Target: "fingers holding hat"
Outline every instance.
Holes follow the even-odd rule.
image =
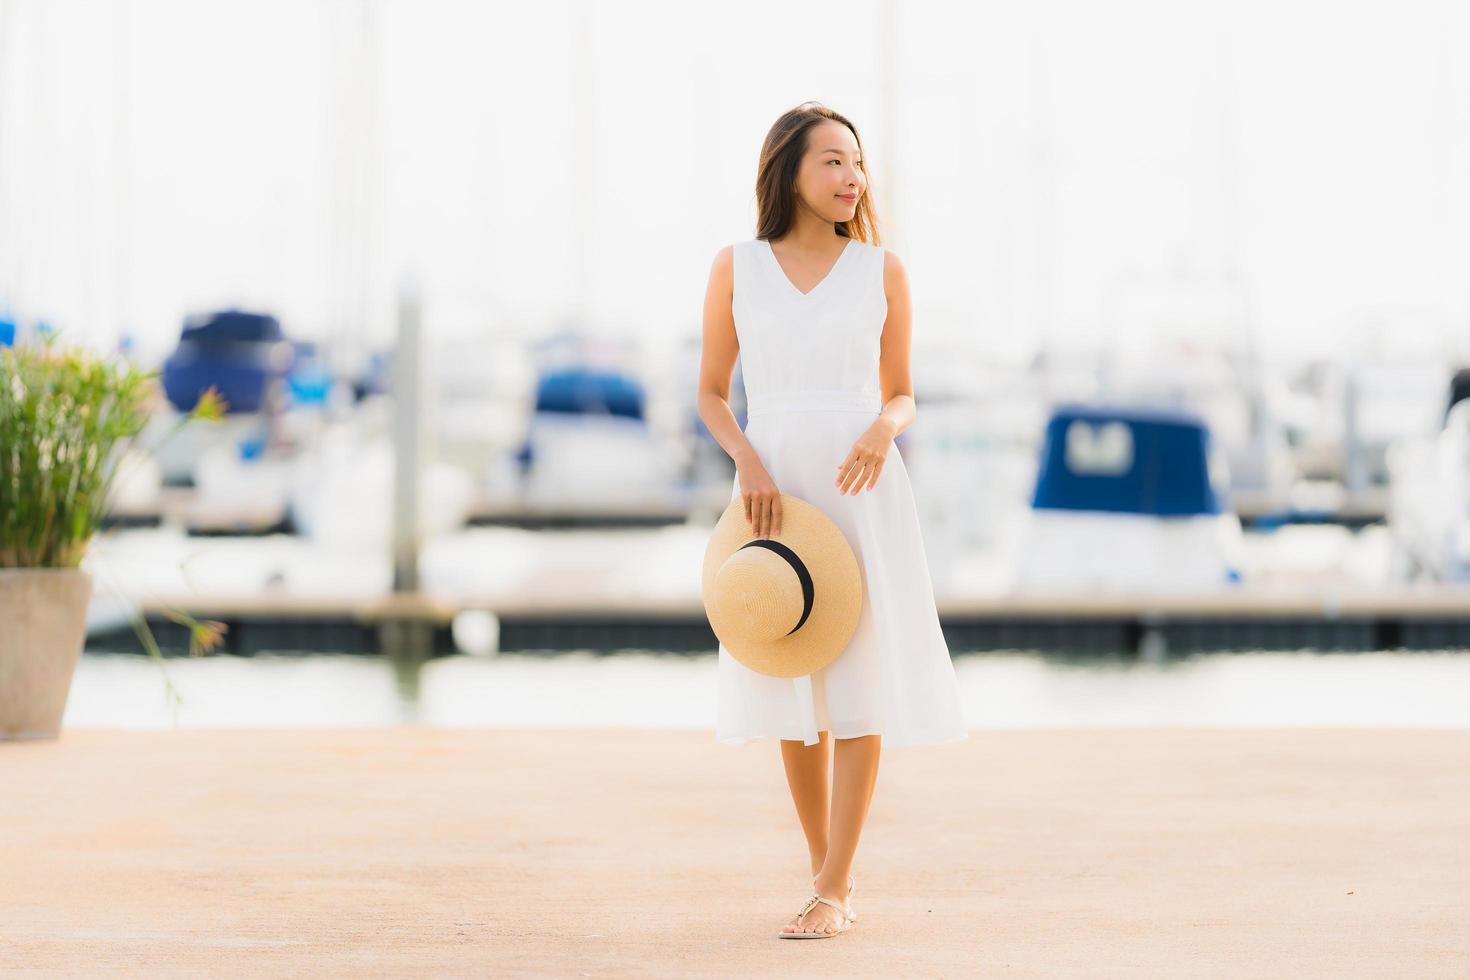
[[[780,533],[781,523],[781,513],[780,492],[774,481],[762,467],[753,473],[741,473],[741,487],[746,519],[756,537],[767,538]]]
[[[779,534],[782,526],[782,509],[779,491],[773,485],[768,489],[753,491],[746,495],[746,513],[754,535],[759,538],[770,538]]]

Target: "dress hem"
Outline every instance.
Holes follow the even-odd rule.
[[[852,734],[836,734],[827,729],[820,729],[829,732],[830,737],[840,739],[863,737],[869,735],[883,735],[885,747],[900,748],[944,744],[966,740],[971,735],[967,729],[960,733],[919,736],[905,741],[886,735],[881,731],[865,731]],[[734,747],[740,747],[753,742],[776,740],[787,740],[805,743],[803,736],[799,734],[775,734],[731,735],[723,736],[716,734],[715,739],[718,744]]]

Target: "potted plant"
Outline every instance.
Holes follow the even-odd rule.
[[[75,669],[85,642],[87,610],[94,589],[91,574],[80,565],[107,512],[109,492],[123,454],[146,424],[157,393],[157,371],[143,371],[125,361],[62,345],[53,333],[35,343],[0,348],[0,739],[57,738]],[[224,626],[170,611],[170,617],[190,627],[192,655],[209,650],[219,641]],[[219,419],[225,408],[214,389],[207,390],[180,426],[195,418]],[[161,661],[161,654],[140,613],[133,621],[150,654]]]

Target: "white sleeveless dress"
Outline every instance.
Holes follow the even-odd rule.
[[[751,671],[719,644],[716,741],[733,746],[773,737],[815,744],[822,729],[836,739],[881,733],[884,746],[910,746],[955,741],[967,738],[952,661],[940,626],[912,489],[900,451],[892,443],[874,488],[843,496],[836,484],[839,466],[882,409],[879,379],[880,337],[888,311],[884,287],[884,248],[851,239],[826,277],[805,295],[790,283],[766,240],[754,239],[734,244],[733,311],[747,401],[746,435],[780,492],[798,496],[826,513],[842,530],[858,558],[864,584],[864,599],[855,633],[842,653],[826,667],[798,678],[778,678]],[[741,497],[738,474],[733,481],[732,501]]]

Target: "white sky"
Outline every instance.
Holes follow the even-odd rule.
[[[1470,5],[1462,1],[1205,3],[636,3],[290,2],[0,0],[0,305],[108,344],[130,328],[149,352],[169,349],[185,313],[233,302],[269,306],[294,336],[370,344],[388,337],[395,281],[412,269],[427,290],[429,328],[438,336],[543,332],[577,316],[591,332],[673,342],[696,335],[706,276],[717,248],[753,236],[755,160],[766,129],[782,110],[816,98],[851,116],[863,137],[887,244],[906,260],[915,293],[915,345],[956,340],[1002,356],[1024,356],[1046,341],[1074,349],[1104,343],[1180,304],[1227,312],[1217,329],[1273,355],[1328,354],[1371,325],[1463,344],[1470,335]]]

